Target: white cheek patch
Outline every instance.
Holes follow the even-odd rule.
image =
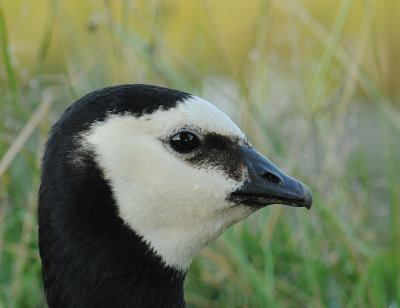
[[[186,270],[194,257],[205,245],[223,232],[226,228],[251,214],[255,210],[245,206],[234,206],[227,198],[229,194],[243,185],[244,179],[240,181],[230,178],[220,170],[195,168],[170,151],[160,140],[161,137],[167,136],[175,129],[185,125],[199,127],[205,131],[232,136],[243,139],[245,138],[239,128],[224,114],[208,102],[198,98],[192,98],[188,101],[178,104],[177,108],[172,108],[166,111],[159,111],[137,118],[131,115],[112,115],[103,122],[94,124],[84,136],[82,146],[88,146],[95,152],[96,162],[102,168],[105,177],[110,183],[119,211],[120,217],[151,246],[166,264],[182,271]]]

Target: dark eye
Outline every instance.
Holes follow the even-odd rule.
[[[170,138],[170,144],[173,149],[178,152],[183,153],[187,153],[192,151],[198,147],[199,147],[200,143],[199,139],[193,134],[189,132],[180,132]]]

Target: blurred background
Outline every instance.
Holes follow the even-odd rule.
[[[400,78],[400,1],[394,0],[252,0],[162,0],[102,0],[2,0],[0,6],[0,307],[45,307],[37,245],[36,200],[40,175],[40,160],[49,129],[66,107],[86,93],[105,86],[126,83],[149,83],[183,90],[208,99],[233,118],[257,148],[283,170],[306,183],[313,190],[314,204],[310,211],[282,206],[269,206],[231,228],[200,253],[189,270],[185,286],[188,307],[400,307]]]

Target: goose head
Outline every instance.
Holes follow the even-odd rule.
[[[137,289],[146,281],[153,286],[173,281],[182,281],[191,262],[201,249],[230,226],[271,203],[310,208],[312,201],[310,190],[302,183],[286,175],[252,146],[243,133],[226,115],[209,102],[193,95],[174,90],[149,85],[124,85],[107,88],[90,93],[71,106],[52,129],[43,160],[42,181],[39,198],[39,243],[43,266],[43,274],[48,302],[63,293],[65,304],[78,285],[88,293],[97,295],[104,301],[105,293],[133,294],[129,298],[146,298]],[[95,287],[95,281],[104,286]]]

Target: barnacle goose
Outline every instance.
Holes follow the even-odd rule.
[[[204,246],[222,233],[225,229],[266,205],[279,203],[310,208],[312,201],[311,192],[305,185],[286,175],[252,147],[240,129],[223,113],[207,101],[184,92],[155,86],[137,84],[108,87],[88,94],[69,107],[52,129],[43,158],[38,214],[39,230],[39,244],[45,292],[49,307],[185,307],[183,288],[185,274],[192,260]]]

